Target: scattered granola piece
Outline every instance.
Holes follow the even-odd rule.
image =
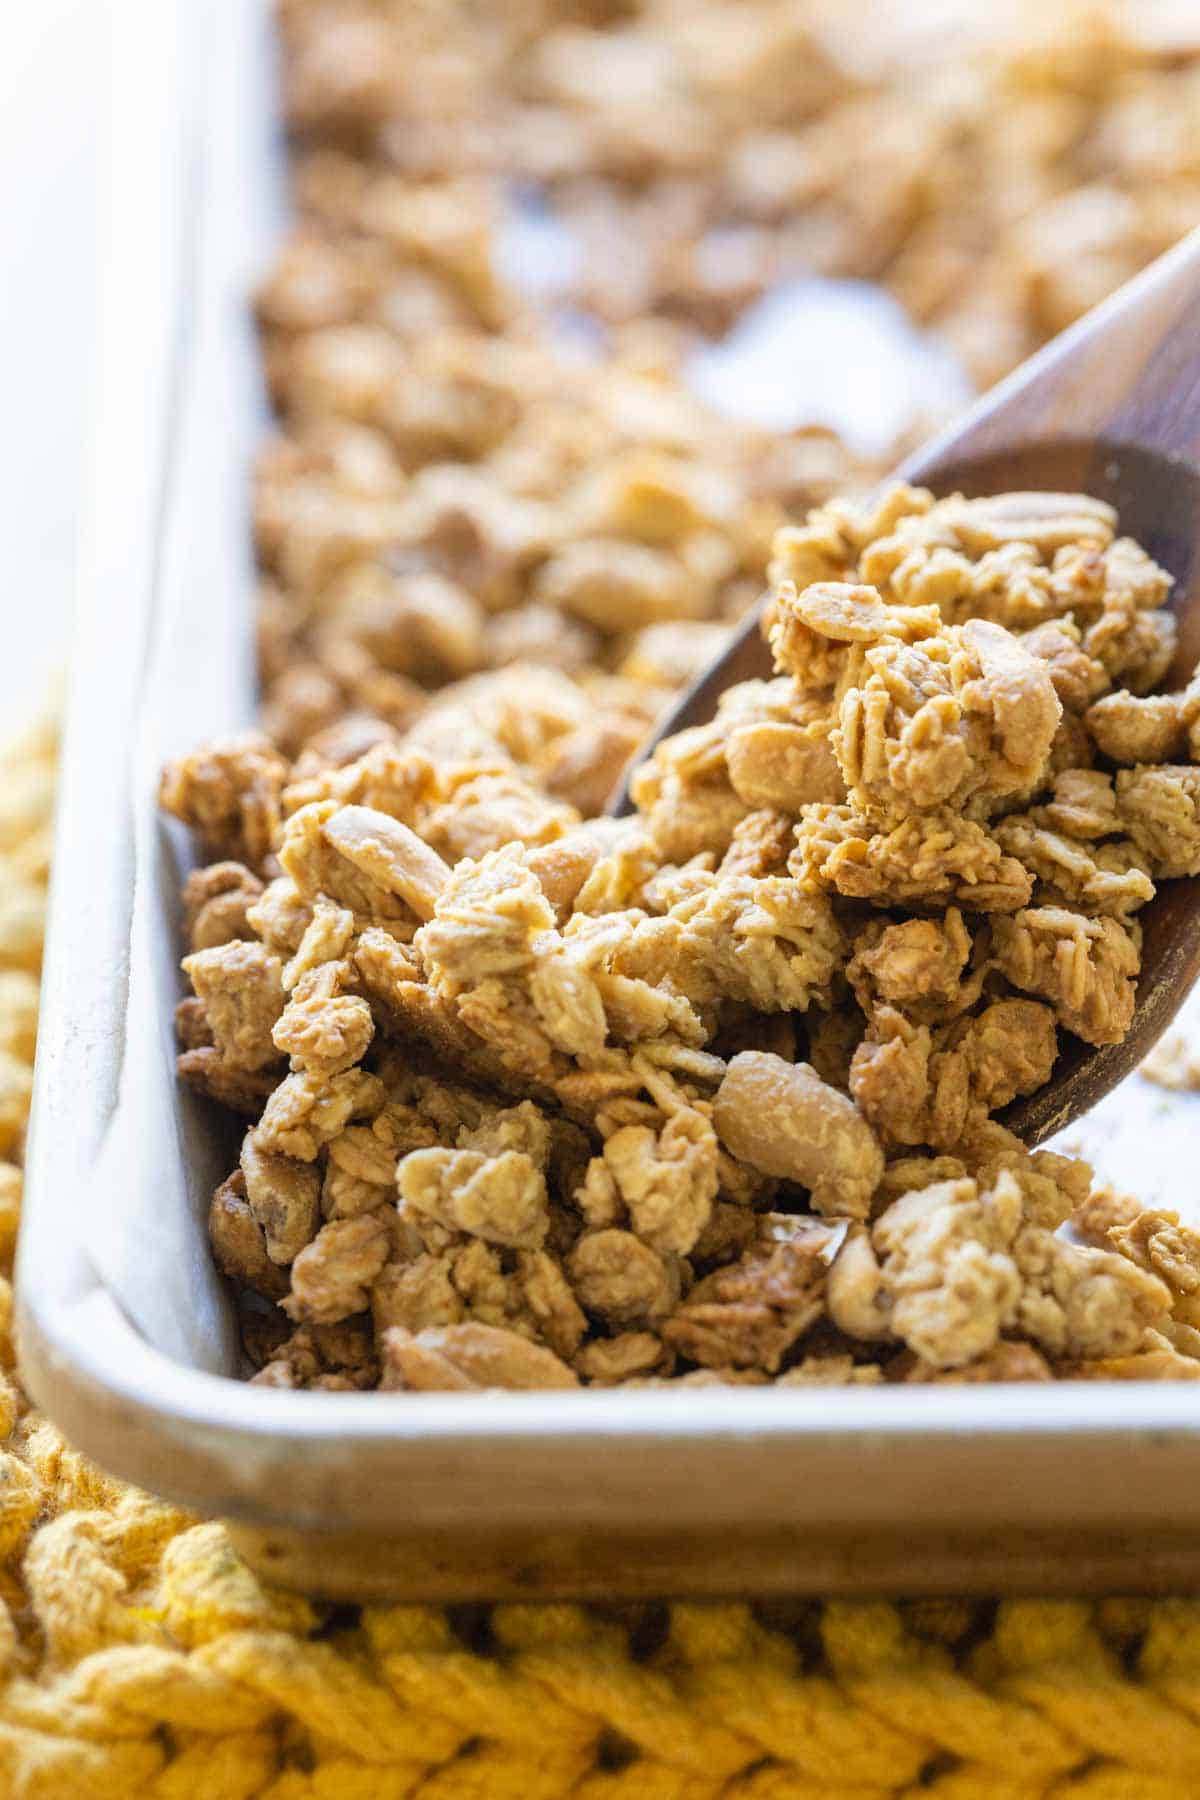
[[[289,1264],[313,1238],[320,1219],[321,1174],[309,1163],[263,1150],[253,1130],[243,1140],[240,1158],[240,1171],[244,1192],[251,1213],[264,1235],[267,1253],[274,1264]]]
[[[670,1373],[673,1357],[671,1351],[651,1332],[629,1331],[610,1338],[598,1338],[583,1347],[576,1358],[575,1366],[579,1375],[591,1385],[612,1386]]]
[[[260,1385],[292,1389],[345,1392],[374,1387],[379,1382],[379,1369],[369,1335],[360,1321],[347,1320],[329,1324],[302,1325],[274,1345],[253,1381]]]
[[[1121,770],[1116,777],[1117,807],[1124,826],[1147,857],[1154,873],[1163,877],[1193,876],[1200,873],[1200,770],[1193,766],[1164,766]]]
[[[1021,1330],[1052,1357],[1074,1361],[1130,1355],[1139,1349],[1148,1330],[1166,1322],[1171,1306],[1171,1291],[1163,1281],[1124,1256],[1070,1243],[1039,1227],[1028,1227],[1019,1234],[1012,1249],[1023,1287],[1015,1317]]]
[[[968,1362],[953,1368],[944,1368],[915,1359],[901,1378],[908,1383],[932,1383],[944,1385],[960,1385],[982,1383],[1048,1381],[1054,1379],[1054,1372],[1044,1356],[1030,1344],[1001,1339],[990,1350]]]
[[[1118,1252],[1164,1281],[1174,1295],[1188,1302],[1188,1310],[1182,1314],[1176,1308],[1176,1315],[1193,1324],[1200,1320],[1200,1233],[1181,1222],[1177,1213],[1146,1207],[1125,1223],[1112,1225],[1107,1233],[1109,1241]]]
[[[374,1034],[374,1025],[369,1006],[357,995],[316,993],[304,996],[294,995],[273,1028],[273,1041],[278,1050],[291,1058],[292,1066],[325,1076],[332,1076],[347,1070],[362,1060]]]
[[[269,1255],[263,1227],[256,1218],[247,1199],[244,1177],[238,1170],[215,1190],[209,1209],[208,1227],[215,1260],[221,1272],[272,1301],[279,1301],[288,1290],[288,1276]]]
[[[841,1355],[810,1355],[778,1377],[777,1385],[785,1387],[872,1386],[880,1384],[884,1379],[884,1372],[877,1363],[856,1363],[850,1355]]]
[[[1020,999],[996,1000],[949,1034],[955,1052],[968,1066],[971,1101],[989,1113],[1007,1105],[1015,1096],[1033,1094],[1047,1082],[1057,1057],[1057,1033],[1052,1009],[1042,1004]]]
[[[360,1069],[351,1069],[325,1079],[303,1070],[288,1075],[272,1093],[257,1129],[257,1143],[268,1151],[310,1162],[315,1160],[321,1148],[337,1136],[352,1118],[369,1116],[381,1109],[385,1096],[378,1078]]]
[[[1170,1090],[1183,1091],[1200,1091],[1200,1053],[1182,1033],[1170,1032],[1161,1039],[1140,1066],[1140,1073],[1145,1079]]]
[[[956,1000],[960,989],[960,980],[971,953],[971,937],[958,908],[949,908],[942,921],[915,919],[888,926],[870,924],[857,942],[855,955],[847,969],[847,978],[866,1012],[876,999],[898,1004],[926,1001],[945,1002]]]
[[[1060,907],[1048,906],[1022,909],[1010,918],[998,917],[993,926],[993,944],[998,966],[1017,989],[1042,995],[1052,1004],[1061,1024],[1092,1045],[1121,1042],[1133,1018],[1140,959],[1136,940],[1122,924],[1110,918],[1095,918]]]
[[[901,1197],[890,1206],[873,1228],[872,1238],[891,1303],[891,1329],[923,1360],[938,1368],[957,1368],[992,1350],[1004,1328],[1014,1323],[1022,1289],[1021,1277],[1010,1251],[1021,1217],[1021,1192],[1012,1177],[1002,1177],[994,1190],[981,1192],[973,1180],[941,1182]]]
[[[1015,857],[1005,854],[997,840],[982,825],[948,808],[911,815],[885,830],[848,806],[807,806],[796,825],[796,847],[789,865],[804,884],[852,899],[864,899],[881,904],[954,904],[969,910],[988,913],[1014,911],[1028,903],[1033,885],[1031,874]]]
[[[939,1032],[937,1048],[930,1027],[916,1024],[896,1007],[880,1006],[873,1012],[866,1033],[855,1050],[849,1068],[849,1092],[871,1126],[899,1145],[928,1143],[944,1149],[958,1142],[965,1128],[970,1104],[970,1071],[966,1059],[942,1047]]]
[[[1131,765],[1171,763],[1187,750],[1191,707],[1185,705],[1183,696],[1175,694],[1136,696],[1124,690],[1099,698],[1088,710],[1085,721],[1089,732],[1098,749],[1113,762]]]
[[[720,998],[743,1002],[761,1012],[805,1011],[815,999],[827,998],[833,974],[844,956],[844,936],[827,898],[804,892],[798,882],[782,873],[762,876],[726,874],[724,868],[709,880],[699,881],[694,892],[679,899],[669,910],[668,918],[679,928],[671,971],[675,981],[697,1004]]]
[[[637,1236],[655,1250],[687,1255],[694,1247],[710,1218],[718,1187],[718,1150],[716,1134],[707,1119],[698,1110],[687,1108],[672,1115],[658,1134],[648,1127],[626,1126],[607,1138],[602,1159]]]
[[[996,840],[1023,863],[1044,884],[1041,891],[1045,898],[1057,898],[1088,913],[1106,913],[1122,920],[1154,897],[1155,889],[1138,846],[1127,838],[1100,844],[1078,842],[1047,828],[1030,816],[1015,815],[1000,821],[995,828]]]

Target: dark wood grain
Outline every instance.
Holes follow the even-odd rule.
[[[1173,577],[1172,606],[1179,622],[1179,644],[1168,685],[1182,685],[1200,660],[1200,237],[1198,230],[1034,357],[899,468],[895,476],[931,487],[935,492],[979,495],[1017,489],[1083,491],[1110,502],[1118,511],[1122,531],[1136,538]],[[1142,1060],[1171,1021],[1200,973],[1200,878],[1165,882],[1140,915],[1144,936],[1137,1009],[1131,1030],[1122,1044],[1093,1049],[1066,1035],[1053,1078],[1042,1090],[1008,1109],[1003,1119],[1032,1146],[1079,1118]],[[712,718],[720,693],[736,682],[772,675],[771,659],[755,614],[743,623],[720,659],[686,692],[646,746],[645,755],[663,736]],[[610,809],[619,816],[631,810],[627,781]]]

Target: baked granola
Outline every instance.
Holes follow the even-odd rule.
[[[1096,1187],[1087,1165],[1023,1147],[996,1115],[1049,1080],[1065,1033],[1092,1045],[1119,1042],[1131,1024],[1139,966],[1138,912],[1163,880],[1200,869],[1200,770],[1189,761],[1191,696],[1148,693],[1172,641],[1165,577],[1097,500],[1025,493],[973,501],[898,487],[863,505],[835,500],[776,536],[765,624],[777,674],[730,690],[710,724],[667,738],[633,776],[634,815],[607,821],[548,792],[546,750],[584,722],[563,671],[498,672],[445,688],[409,725],[325,754],[319,732],[293,755],[248,738],[183,759],[165,773],[162,800],[223,860],[188,877],[182,1075],[250,1116],[238,1167],[212,1199],[213,1251],[245,1295],[248,1350],[271,1385],[413,1390],[731,1381],[838,1382],[1200,1374],[1200,1240],[1177,1220]]]
[[[1200,93],[1200,41],[1179,10],[1116,6],[901,9],[750,0],[468,7],[419,0],[276,0],[295,218],[256,304],[276,425],[256,471],[261,730],[180,760],[164,776],[163,805],[191,826],[205,858],[183,894],[189,995],[177,1009],[182,1077],[243,1118],[242,1153],[212,1202],[213,1251],[243,1292],[247,1354],[274,1385],[358,1388],[983,1380],[1198,1372],[1182,1242],[1064,1157],[1024,1151],[995,1116],[1050,1078],[1065,1034],[1095,1045],[1120,1041],[1136,1006],[1140,912],[1161,880],[1200,871],[1200,685],[1162,692],[1176,646],[1166,576],[1093,497],[1022,494],[940,500],[904,487],[853,500],[880,471],[819,425],[778,436],[719,415],[688,389],[686,359],[799,271],[877,281],[981,383],[1001,374],[1175,239],[1200,204],[1190,120]],[[653,721],[763,595],[776,677],[731,688],[709,725],[669,738],[635,774],[633,819],[598,816]]]

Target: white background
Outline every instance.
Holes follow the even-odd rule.
[[[105,6],[98,0],[11,0],[0,7],[4,43],[0,63],[0,647],[0,712],[36,699],[50,670],[63,653],[73,591],[94,311],[96,97],[103,91]]]

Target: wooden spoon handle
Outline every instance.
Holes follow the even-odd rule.
[[[908,459],[898,473],[913,482],[936,481],[939,471],[1046,444],[1087,444],[1093,451],[1135,444],[1141,451],[1200,467],[1200,232],[1198,228],[986,395],[962,417]]]

